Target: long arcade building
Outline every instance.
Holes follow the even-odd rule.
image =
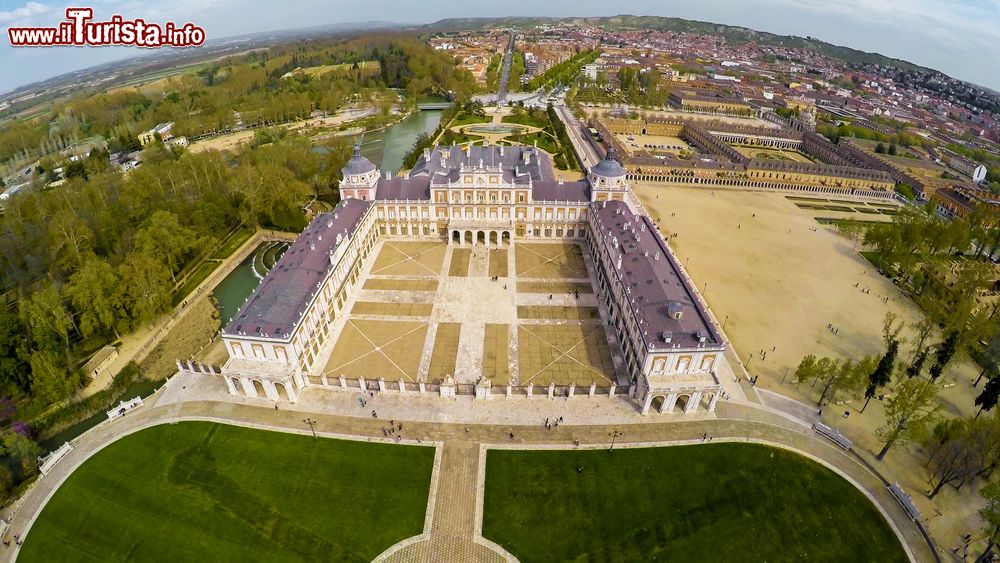
[[[591,169],[585,180],[566,182],[556,180],[549,155],[531,146],[452,146],[427,149],[407,176],[386,177],[357,150],[344,169],[340,189],[342,201],[333,211],[318,215],[293,243],[222,332],[229,359],[221,370],[230,393],[279,400],[282,393],[293,402],[305,388],[327,383],[318,358],[331,337],[334,321],[343,315],[369,256],[381,238],[448,240],[450,244],[509,246],[516,240],[575,242],[584,245],[597,269],[596,292],[607,308],[624,355],[630,387],[644,414],[649,410],[694,412],[700,403],[713,411],[722,389],[715,372],[724,360],[725,343],[688,278],[649,217],[634,209],[625,170],[612,153]]]

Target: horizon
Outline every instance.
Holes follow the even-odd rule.
[[[302,10],[315,19],[315,10],[308,10],[314,0],[297,3],[299,10],[291,9],[281,14],[266,14],[266,10],[252,9],[260,0],[213,0],[200,9],[188,0],[173,0],[171,7],[160,4],[146,6],[120,0],[103,0],[95,5],[95,20],[109,19],[115,13],[127,18],[141,17],[150,22],[191,22],[206,29],[208,43],[261,33],[297,31],[336,25],[360,25],[377,21],[399,27],[430,24],[444,19],[463,18],[494,19],[513,17],[538,18],[612,17],[624,15],[670,17],[721,25],[738,26],[762,32],[810,38],[835,45],[894,58],[941,72],[955,79],[995,91],[1000,90],[1000,47],[968,32],[973,23],[982,29],[981,35],[1000,34],[1000,10],[994,11],[992,19],[972,21],[955,17],[938,20],[944,25],[934,29],[895,29],[915,33],[923,31],[941,41],[928,52],[899,53],[891,41],[881,48],[848,39],[849,32],[863,34],[873,21],[856,20],[858,29],[849,30],[826,23],[822,32],[811,31],[815,18],[825,13],[827,18],[857,19],[857,9],[865,0],[853,0],[850,5],[825,11],[810,0],[764,0],[755,4],[754,17],[735,16],[741,7],[726,12],[730,17],[711,17],[716,7],[733,3],[723,0],[701,7],[676,6],[672,9],[661,5],[646,9],[636,9],[656,2],[634,1],[611,15],[588,9],[597,2],[576,2],[571,10],[559,10],[567,2],[557,2],[540,10],[525,9],[518,14],[493,13],[492,6],[480,6],[474,14],[463,11],[451,0],[440,0],[432,4],[428,18],[420,21],[392,21],[377,16],[393,12],[375,6],[398,4],[393,0],[374,0],[370,9],[360,11],[355,4],[341,2],[346,19],[322,22],[300,20]],[[137,47],[15,48],[6,41],[0,44],[0,59],[11,72],[0,76],[0,96],[42,81],[109,63],[119,63],[158,52]],[[0,0],[0,21],[4,26],[51,25],[63,20],[63,9],[33,1],[21,4]],[[798,23],[780,21],[773,25],[756,25],[753,20],[770,19],[764,12],[776,10],[796,12]],[[918,2],[898,19],[940,17],[934,12],[924,10],[929,4]],[[967,13],[976,4],[988,4],[1000,9],[1000,0],[953,0],[948,6],[964,6]],[[964,28],[965,45],[944,41],[946,35]],[[864,9],[885,12],[884,2]],[[824,32],[840,30],[841,38]],[[972,55],[993,50],[993,56]],[[260,21],[269,21],[272,25],[261,28]],[[450,8],[456,8],[448,13],[435,13]]]

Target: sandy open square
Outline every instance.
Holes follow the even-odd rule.
[[[814,161],[807,156],[799,151],[771,148],[756,146],[752,147],[744,146],[734,146],[735,149],[742,154],[751,158],[786,160],[808,163]]]
[[[636,191],[679,256],[717,317],[751,375],[761,375],[760,385],[775,387],[787,370],[791,373],[805,354],[857,359],[867,354],[882,354],[881,329],[885,312],[892,311],[909,325],[923,318],[918,308],[857,253],[853,242],[816,222],[814,216],[827,216],[831,212],[800,208],[783,194],[668,187],[640,183]],[[956,362],[949,371],[962,374]],[[781,393],[794,394],[788,384]],[[903,346],[904,357],[908,357],[909,348]]]

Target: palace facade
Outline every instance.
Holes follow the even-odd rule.
[[[625,379],[618,383],[626,385],[644,413],[651,409],[667,412],[679,406],[685,411],[713,410],[722,390],[714,371],[724,362],[725,342],[696,291],[652,221],[634,203],[626,171],[611,152],[580,181],[564,182],[556,179],[549,155],[532,146],[449,146],[425,150],[413,169],[404,176],[384,175],[357,150],[342,171],[341,203],[331,212],[318,215],[278,261],[221,334],[230,358],[221,370],[230,393],[277,400],[286,397],[293,402],[304,389],[327,383],[319,358],[324,347],[332,345],[334,321],[344,316],[371,252],[380,239],[447,240],[449,244],[508,246],[519,240],[574,242],[582,246],[596,268],[595,293],[606,308],[625,360]]]

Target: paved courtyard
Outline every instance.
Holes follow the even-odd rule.
[[[497,385],[527,385],[546,386],[550,383],[606,386],[617,379],[615,354],[610,347],[581,246],[574,243],[516,243],[512,247],[460,246],[441,242],[388,240],[378,245],[347,308],[349,314],[335,324],[334,335],[327,346],[324,373],[329,377],[383,377],[388,381],[438,381],[452,375],[458,383],[474,383],[484,376]]]

